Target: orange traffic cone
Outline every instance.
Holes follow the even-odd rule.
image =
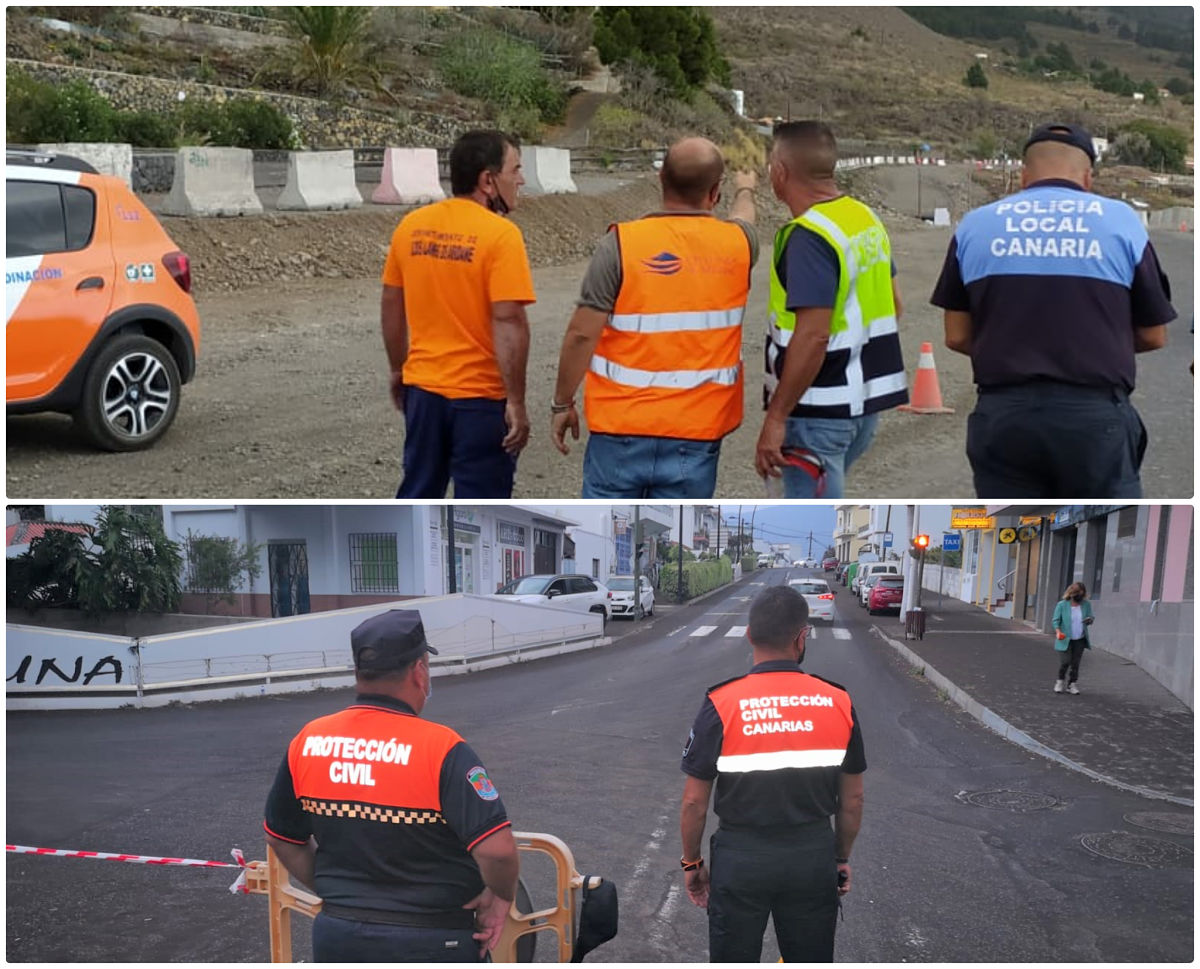
[[[931,342],[922,342],[919,362],[915,377],[911,404],[902,405],[897,409],[920,414],[943,414],[954,413],[953,409],[944,407],[933,357],[933,347]]]

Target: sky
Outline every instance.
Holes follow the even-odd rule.
[[[836,512],[833,505],[758,504],[720,504],[722,518],[735,529],[740,507],[745,529],[749,529],[752,518],[757,539],[770,542],[791,542],[793,558],[808,557],[808,538],[810,530],[813,536],[812,555],[818,558],[833,542],[833,534],[836,524]],[[942,533],[949,528],[950,506],[921,505],[920,518],[921,531],[930,535],[930,547],[940,547]],[[893,510],[891,525],[897,547],[905,543],[908,533],[906,506],[897,504]]]

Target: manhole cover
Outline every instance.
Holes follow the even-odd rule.
[[[1189,836],[1193,836],[1193,815],[1189,814],[1162,812],[1137,812],[1123,816],[1124,820],[1139,827],[1170,833]]]
[[[1016,812],[1026,812],[1056,807],[1061,803],[1057,798],[1047,795],[1035,793],[1005,790],[969,793],[966,797],[967,801],[978,806],[1003,809]]]
[[[1192,852],[1186,848],[1166,840],[1122,832],[1084,834],[1081,838],[1082,845],[1093,853],[1112,860],[1154,868],[1165,868],[1181,863],[1190,864]]]

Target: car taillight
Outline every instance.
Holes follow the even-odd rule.
[[[606,596],[608,599],[612,599],[614,594],[610,591],[608,591]]]
[[[818,599],[825,600],[830,600],[834,599],[834,595],[831,593],[826,594],[822,594],[818,596]]]
[[[185,293],[190,293],[191,287],[190,262],[189,257],[181,251],[172,251],[162,257],[163,264],[175,281]]]

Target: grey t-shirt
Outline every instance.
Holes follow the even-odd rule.
[[[577,306],[585,306],[607,313],[613,312],[622,282],[622,266],[617,236],[614,231],[609,231],[598,244],[584,277]],[[750,265],[752,270],[759,255],[759,243],[756,229],[752,224],[740,219],[727,220],[739,226],[746,235],[750,249]],[[670,216],[712,217],[710,212],[675,212],[653,212],[647,218]]]

